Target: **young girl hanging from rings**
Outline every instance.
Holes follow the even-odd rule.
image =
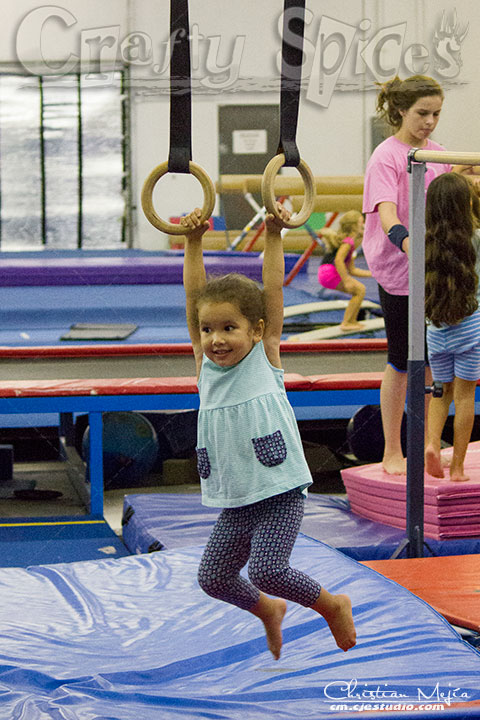
[[[436,477],[445,477],[440,450],[442,433],[452,400],[455,407],[453,453],[449,468],[450,481],[461,482],[470,480],[464,470],[464,462],[473,427],[475,412],[475,392],[477,381],[480,377],[480,312],[479,307],[480,291],[478,279],[480,271],[480,235],[478,215],[478,199],[472,186],[461,174],[447,172],[433,180],[427,190],[426,211],[425,261],[425,306],[427,321],[427,348],[433,379],[443,383],[443,397],[431,399],[428,416],[428,434],[425,455],[425,468],[428,473]]]
[[[352,210],[345,213],[341,218],[338,232],[334,232],[329,229],[324,231],[323,236],[327,247],[327,251],[318,270],[318,281],[325,288],[338,290],[352,296],[346,308],[340,329],[346,331],[362,330],[365,326],[357,319],[365,294],[365,285],[354,278],[357,277],[371,277],[371,271],[357,268],[354,262],[354,253],[360,246],[363,238],[364,222],[363,216],[359,211]]]
[[[235,273],[207,279],[203,260],[202,239],[209,223],[200,223],[198,209],[180,220],[185,228],[194,231],[186,234],[184,275],[187,321],[195,358],[200,398],[197,457],[204,505],[223,508],[205,548],[198,572],[199,585],[207,594],[246,610],[263,621],[269,649],[276,660],[280,657],[282,642],[282,623],[289,600],[311,608],[324,617],[338,646],[345,652],[355,644],[355,631],[350,598],[343,594],[331,594],[315,580],[290,566],[289,558],[302,521],[306,491],[312,480],[303,452],[296,420],[285,390],[279,350],[283,324],[283,295],[284,261],[281,234],[282,223],[273,215],[267,215],[262,289],[251,279]],[[289,212],[279,204],[280,217],[288,221]],[[239,573],[247,563],[249,581]]]

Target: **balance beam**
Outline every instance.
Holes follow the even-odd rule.
[[[362,211],[363,203],[363,196],[360,194],[340,194],[336,195],[330,194],[320,194],[315,197],[313,209],[314,212],[345,212],[352,210]],[[298,211],[302,205],[303,201],[303,197],[298,195],[294,195],[290,197],[294,213]]]
[[[363,196],[364,176],[317,176],[314,178],[315,184],[315,191],[317,195],[354,195]],[[256,193],[261,191],[262,175],[221,175],[216,184],[216,190],[219,194],[230,195],[244,195],[248,193]],[[278,175],[275,181],[275,195],[303,195],[304,184],[301,178],[296,176]]]

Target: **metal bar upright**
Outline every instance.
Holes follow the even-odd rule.
[[[103,424],[101,412],[89,412],[89,434],[90,442],[89,453],[90,505],[90,514],[96,516],[103,516],[103,496],[104,492],[103,465]]]
[[[406,526],[408,542],[407,549],[407,557],[423,557],[424,539],[424,443],[425,421],[425,323],[424,304],[425,292],[424,288],[425,278],[425,163],[409,162],[408,170],[410,174],[409,185],[409,314],[407,406],[407,483]]]

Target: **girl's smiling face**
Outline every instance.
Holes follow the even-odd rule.
[[[263,335],[264,323],[261,319],[255,329],[250,322],[235,305],[229,302],[202,302],[198,311],[198,318],[202,349],[205,355],[216,364],[222,367],[230,367],[240,362],[251,350],[255,343],[259,342]]]
[[[399,130],[396,134],[397,138],[409,145],[414,146],[423,147],[431,134],[437,126],[443,102],[443,98],[439,95],[420,97],[408,110],[400,111],[402,118],[402,124]]]

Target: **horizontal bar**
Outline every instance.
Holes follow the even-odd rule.
[[[412,153],[412,158],[417,162],[445,163],[461,165],[480,165],[480,152],[464,152],[442,151],[432,151],[419,149]]]

